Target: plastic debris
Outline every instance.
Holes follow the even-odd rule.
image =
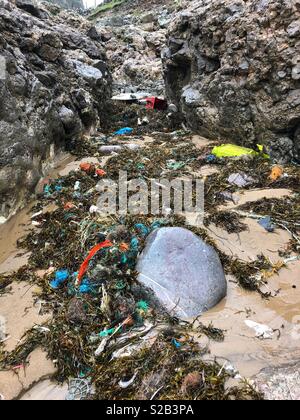
[[[230,184],[235,185],[241,188],[248,186],[254,183],[255,182],[254,179],[246,174],[242,173],[234,173],[229,176],[228,181]]]
[[[148,109],[165,110],[168,108],[168,104],[166,100],[156,97],[149,97],[147,98],[146,99],[146,108]]]
[[[215,146],[212,151],[212,154],[216,156],[217,158],[234,157],[239,157],[248,155],[253,156],[257,156],[261,154],[264,158],[269,159],[269,155],[263,153],[263,146],[261,145],[257,145],[259,152],[249,148],[247,148],[232,144],[224,144],[220,146]]]
[[[225,200],[226,201],[230,201],[234,203],[234,204],[238,204],[239,200],[239,197],[236,195],[228,191],[224,191],[219,193],[219,196]]]
[[[95,356],[98,357],[105,349],[108,342],[110,338],[110,336],[106,337],[101,341],[101,343],[95,352]]]
[[[138,92],[136,93],[123,93],[112,97],[112,100],[117,101],[121,101],[129,103],[134,103],[138,101],[145,100],[148,96],[149,98],[149,92]]]
[[[51,186],[48,184],[47,183],[44,187],[44,192],[45,196],[51,196],[52,194],[51,190]]]
[[[203,379],[202,375],[198,372],[196,371],[190,373],[186,375],[184,379],[181,387],[181,391],[184,396],[189,396],[194,390],[199,389],[199,385],[200,385]]]
[[[108,155],[113,153],[117,153],[122,151],[126,149],[133,150],[133,151],[136,150],[140,149],[140,146],[137,144],[133,144],[129,143],[127,144],[117,145],[113,145],[101,146],[99,150],[103,153]]]
[[[225,362],[225,366],[224,369],[226,372],[228,374],[234,378],[238,379],[242,379],[242,377],[240,375],[238,370],[231,364],[227,362]]]
[[[31,219],[35,219],[37,217],[42,215],[43,213],[43,211],[40,211],[36,213],[31,216]]]
[[[102,169],[96,169],[96,175],[101,177],[106,176],[106,172]]]
[[[169,160],[167,163],[167,168],[171,170],[178,170],[182,168],[186,165],[186,163],[181,161],[178,162],[174,160]]]
[[[211,164],[216,162],[217,161],[217,157],[214,155],[212,154],[210,154],[206,156],[205,159],[206,163]]]
[[[94,172],[95,170],[95,166],[93,164],[86,162],[80,164],[80,169],[84,172],[88,173],[90,172]]]
[[[56,190],[54,191],[59,193],[62,192],[63,188],[61,185],[55,185],[54,189]]]
[[[95,255],[98,252],[102,249],[110,247],[113,245],[110,241],[107,240],[93,247],[88,256],[84,261],[81,266],[78,275],[78,283],[80,284],[82,278],[86,272],[88,268],[88,265],[90,261]]]
[[[69,388],[67,396],[66,395],[66,400],[83,400],[87,398],[91,393],[91,388],[90,381],[86,379],[81,379],[77,378],[79,379],[71,379],[69,382]]]
[[[164,220],[158,220],[154,222],[151,225],[151,231],[152,231],[159,228],[165,224],[167,222]]]
[[[267,231],[271,233],[274,232],[275,228],[275,225],[274,225],[270,216],[268,216],[259,220],[258,223]]]
[[[282,167],[280,166],[275,166],[274,168],[273,166],[271,173],[269,177],[272,181],[276,181],[281,178],[284,174],[284,171]]]
[[[108,330],[104,330],[99,333],[99,336],[103,338],[103,337],[107,337],[111,335],[115,332],[115,328],[112,328]]]
[[[175,338],[172,339],[172,343],[177,349],[181,348],[182,344],[178,342]]]
[[[132,385],[134,382],[137,376],[137,373],[135,373],[132,378],[128,381],[119,381],[119,386],[124,389],[125,389]]]
[[[69,276],[69,271],[67,270],[59,270],[61,271],[57,271],[55,275],[55,279],[50,282],[50,285],[52,289],[57,289],[60,287],[68,280]]]
[[[300,256],[298,255],[299,256],[294,256],[287,258],[283,260],[284,264],[286,264],[294,262],[300,260]]]
[[[76,208],[75,204],[71,202],[68,202],[64,204],[64,210],[70,210],[74,208]]]
[[[89,279],[84,279],[81,283],[79,287],[78,292],[81,294],[94,293],[97,286],[92,284],[91,284]]]
[[[80,164],[80,169],[84,172],[88,174],[94,175],[102,177],[106,175],[106,173],[103,169],[99,168],[97,168],[94,164],[86,162]]]
[[[149,124],[149,120],[148,117],[144,117],[143,119],[139,118],[138,119],[138,125],[140,126],[144,126],[148,124]]]
[[[148,228],[148,226],[147,228],[144,224],[138,223],[140,224],[136,224],[135,227],[143,237],[147,236],[150,232]]]
[[[178,107],[174,104],[169,104],[168,107],[168,111],[170,111],[172,113],[177,113],[178,111]]]
[[[249,320],[245,320],[245,324],[250,328],[254,330],[255,330],[257,339],[258,338],[267,339],[271,339],[274,333],[273,328],[272,330],[269,326],[262,324],[260,324],[256,322]]]
[[[134,237],[134,238],[131,239],[131,249],[137,251],[138,249],[139,244],[139,240],[138,239]]]
[[[74,187],[74,191],[79,191],[80,189],[80,185],[81,185],[79,181],[76,181]]]
[[[128,135],[132,134],[133,130],[134,129],[129,127],[125,127],[115,132],[114,135],[119,136]]]
[[[137,169],[140,170],[144,170],[145,169],[145,165],[142,163],[138,163],[137,165]]]
[[[137,309],[138,309],[142,311],[147,312],[149,309],[149,305],[146,301],[142,300],[138,302],[137,303],[136,305]]]
[[[124,282],[120,281],[119,281],[115,284],[115,288],[118,290],[123,290],[126,286]]]
[[[92,214],[99,213],[100,211],[98,207],[94,205],[92,205],[89,210],[90,213]]]
[[[130,246],[126,243],[122,242],[119,246],[120,253],[121,252],[127,252],[130,248]]]

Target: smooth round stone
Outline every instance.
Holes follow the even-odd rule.
[[[218,255],[215,250],[190,231],[186,229],[177,227],[158,228],[148,236],[145,248],[139,257],[137,267],[139,274],[138,280],[144,285],[152,290],[159,301],[168,311],[183,319],[195,317],[213,307],[225,297],[227,292],[227,285],[223,268]]]

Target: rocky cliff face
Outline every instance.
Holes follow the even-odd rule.
[[[28,0],[16,0],[16,6],[10,1],[0,0],[0,94],[1,98],[0,109],[0,215],[8,216],[28,191],[32,191],[45,170],[45,163],[49,163],[59,149],[64,148],[69,142],[80,139],[84,133],[90,133],[101,121],[101,117],[106,100],[111,96],[111,78],[105,62],[106,58],[103,46],[95,37],[91,25],[75,14],[63,11],[56,6],[40,7]]]
[[[185,11],[181,12],[169,30],[168,47],[164,52],[164,64],[166,87],[169,98],[178,104],[185,115],[189,126],[206,136],[240,143],[251,146],[259,142],[270,145],[272,157],[279,160],[300,159],[300,0],[214,0],[198,0],[191,3]]]
[[[158,94],[164,94],[164,88],[163,73],[161,55],[162,48],[166,46],[166,38],[167,28],[176,12],[176,4],[170,0],[149,0],[146,2],[142,0],[128,0],[116,8],[94,16],[95,25],[102,39],[105,43],[107,51],[107,55],[117,89],[121,87],[143,90]]]

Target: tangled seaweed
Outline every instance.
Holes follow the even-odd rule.
[[[194,338],[196,334],[205,335],[214,340],[221,341],[225,339],[225,332],[210,325],[206,326],[198,322],[183,322],[164,311],[139,284],[135,270],[137,254],[142,250],[148,233],[158,226],[186,226],[186,219],[170,214],[161,219],[148,216],[112,216],[104,218],[89,212],[91,204],[97,203],[98,193],[95,187],[99,179],[92,173],[79,171],[49,182],[31,212],[39,214],[33,219],[39,226],[18,242],[20,248],[31,252],[28,265],[11,276],[0,276],[0,294],[5,293],[12,281],[25,281],[40,286],[39,299],[44,302],[43,311],[52,313],[51,320],[28,331],[17,348],[9,353],[0,347],[0,368],[5,369],[27,363],[28,357],[35,348],[41,347],[56,364],[56,379],[62,383],[70,378],[88,378],[95,388],[94,399],[259,399],[263,397],[250,385],[244,382],[240,387],[228,388],[225,384],[231,375],[216,361],[204,362],[203,356],[207,351]],[[245,229],[243,211],[269,216],[280,226],[284,225],[293,235],[290,248],[285,251],[285,256],[300,249],[297,240],[299,232],[299,171],[287,167],[288,176],[275,182],[269,179],[270,163],[258,157],[244,160],[220,160],[213,163],[221,170],[205,179],[205,223],[203,227],[188,228],[217,250],[227,274],[232,274],[241,287],[261,294],[265,299],[271,296],[261,291],[270,273],[280,269],[263,256],[258,256],[257,261],[245,262],[229,257],[217,249],[206,228],[212,223],[230,232],[240,232]],[[199,171],[207,162],[206,158],[211,148],[202,148],[203,155],[199,160],[199,150],[192,144],[190,136],[183,132],[155,134],[154,148],[146,145],[140,152],[126,150],[111,158],[104,168],[111,179],[118,180],[119,170],[127,170],[133,178],[141,178],[149,183],[152,178],[165,177],[169,179]],[[229,184],[228,178],[231,173],[241,171],[253,177],[256,188],[278,187],[292,189],[297,195],[286,200],[263,200],[237,208],[236,212],[218,211],[218,205],[223,204],[222,191],[237,192],[239,187]],[[109,126],[106,135],[84,141],[77,145],[76,156],[99,155],[99,145],[109,142]],[[92,247],[108,239],[112,246],[98,252],[89,263],[81,287],[76,282],[78,270]],[[58,289],[52,289],[53,271],[64,270],[69,273],[68,280]],[[136,113],[126,116],[121,108],[114,124],[118,121],[130,126],[131,118],[136,118]],[[55,211],[46,211],[48,204],[55,204]],[[45,270],[42,276],[37,276],[37,270]]]

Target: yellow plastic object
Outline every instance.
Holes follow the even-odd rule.
[[[255,156],[260,154],[261,153],[262,153],[264,158],[269,159],[269,155],[265,154],[263,154],[263,146],[261,145],[257,145],[258,149],[260,153],[255,151],[255,150],[232,144],[222,144],[224,145],[214,147],[212,151],[212,154],[219,158],[228,157],[237,157],[247,155],[251,155]]]

